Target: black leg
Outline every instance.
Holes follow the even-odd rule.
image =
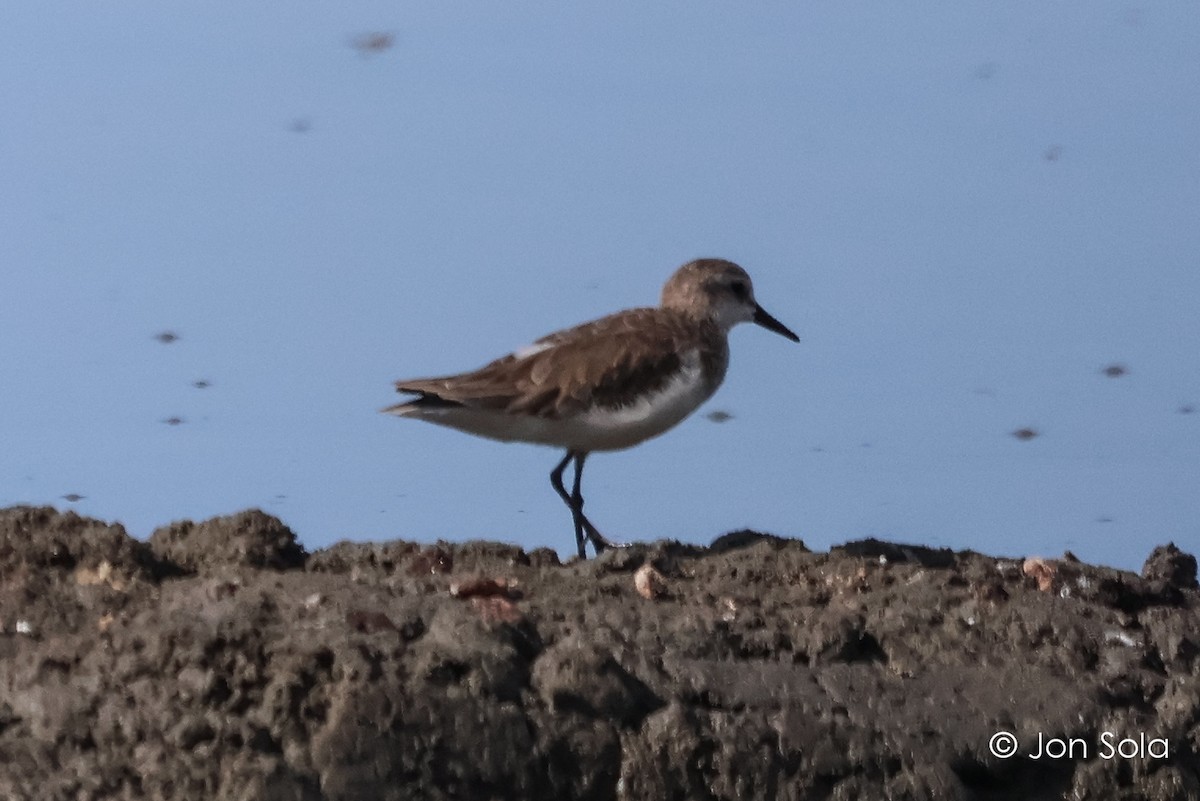
[[[551,483],[556,491],[571,510],[575,529],[578,553],[581,559],[586,557],[584,534],[584,524],[582,515],[581,506],[577,506],[572,496],[568,494],[562,482],[562,475],[566,467],[577,456],[574,452],[568,451],[562,460],[551,473]],[[577,466],[575,485],[578,494],[579,475]]]
[[[597,555],[607,548],[622,546],[609,540],[601,534],[583,513],[584,500],[581,493],[581,480],[583,467],[588,453],[575,453],[575,477],[572,496],[573,509],[577,514],[577,525],[581,524]]]
[[[569,451],[552,472],[550,478],[553,487],[571,511],[575,528],[577,547],[580,558],[586,558],[586,542],[590,541],[597,555],[607,548],[626,546],[611,541],[602,535],[583,513],[584,500],[581,491],[582,468],[588,454],[584,452]],[[562,477],[567,465],[573,460],[575,464],[575,473],[572,492],[568,494],[562,481]]]
[[[575,470],[573,486],[571,497],[571,505],[573,512],[576,516],[577,532],[577,539],[582,533],[579,528],[585,529],[588,538],[593,544],[594,551],[598,554],[604,549],[603,544],[598,544],[593,537],[594,528],[583,513],[584,501],[581,492],[581,485],[582,469],[588,453],[574,453]],[[581,554],[584,546],[580,544]]]

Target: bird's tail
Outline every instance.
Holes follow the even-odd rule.
[[[434,394],[426,392],[420,392],[416,398],[381,409],[381,413],[399,416],[420,416],[424,413],[459,407],[462,405],[456,402],[447,400]]]

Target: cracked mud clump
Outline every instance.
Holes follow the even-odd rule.
[[[0,509],[0,799],[259,799],[308,801],[374,799],[1148,799],[1200,800],[1200,604],[1195,557],[1170,544],[1156,548],[1140,575],[1044,556],[1013,560],[869,540],[814,554],[800,542],[743,531],[723,536],[707,548],[665,542],[636,546],[581,563],[497,543],[344,543],[308,554],[282,522],[259,511],[167,526],[142,543],[114,525],[44,508]],[[1150,739],[1148,752],[1104,758],[1105,734]],[[1000,730],[1014,734],[1021,750],[1007,760],[989,752],[989,739]],[[1071,757],[1032,759],[1038,738],[1074,744]]]

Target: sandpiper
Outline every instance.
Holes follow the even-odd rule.
[[[585,558],[585,537],[597,553],[614,545],[584,516],[580,481],[585,460],[591,452],[626,449],[667,431],[704,403],[720,385],[728,367],[728,332],[738,323],[750,321],[797,342],[798,336],[757,304],[749,275],[735,263],[719,259],[698,259],[682,266],[665,282],[659,307],[629,309],[544,337],[473,372],[435,378],[396,381],[397,390],[417,397],[381,410],[397,416],[412,417],[492,439],[563,447],[567,452],[551,473],[551,484],[572,513],[579,556]],[[573,490],[568,494],[562,480],[565,468],[574,461]]]

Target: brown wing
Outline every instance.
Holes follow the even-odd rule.
[[[718,332],[676,313],[661,309],[637,309],[622,312],[539,339],[533,346],[546,345],[545,349],[523,356],[512,353],[473,372],[438,378],[398,381],[397,390],[423,396],[417,402],[461,405],[555,418],[591,405],[620,406],[631,396],[661,388],[681,366],[680,354],[698,346],[711,336],[720,339]]]

